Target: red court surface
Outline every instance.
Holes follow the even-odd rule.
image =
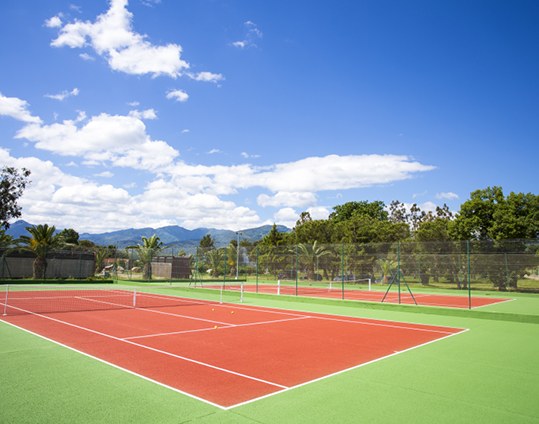
[[[21,306],[7,307],[7,315],[0,318],[7,323],[182,393],[224,409],[230,408],[349,370],[466,331],[461,329],[274,309],[237,304],[221,304],[159,295],[137,294],[154,298],[173,299],[179,306],[45,313],[28,313]],[[91,292],[77,297],[77,301],[104,302],[102,295],[92,298]]]
[[[412,293],[418,305],[423,306],[430,306],[456,308],[469,308],[469,300],[467,296],[447,295],[438,294]],[[297,295],[304,297],[317,297],[337,299],[343,299],[343,291],[338,284],[330,288],[303,286],[298,286]],[[370,291],[366,290],[352,289],[344,288],[344,300],[352,300],[376,302],[381,302],[386,292],[377,290]],[[296,287],[289,285],[281,285],[278,289],[277,285],[265,284],[258,284],[258,293],[289,295],[296,295]],[[384,302],[391,303],[414,304],[414,300],[406,289],[402,286],[399,303],[399,296],[397,292],[393,290],[387,296]],[[471,307],[476,308],[513,300],[505,298],[481,297],[473,295],[471,299]],[[243,286],[245,292],[257,292],[257,286],[253,284],[247,284]],[[216,289],[220,287],[214,284],[210,286],[205,285],[204,287]],[[232,289],[239,290],[239,285],[229,287]]]

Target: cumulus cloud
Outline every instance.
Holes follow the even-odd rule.
[[[290,228],[294,228],[295,224],[299,217],[299,213],[292,208],[283,208],[278,211],[274,214],[274,222],[284,225]]]
[[[74,158],[81,167],[85,165],[112,166],[145,170],[145,186],[132,196],[127,190],[133,186],[115,187],[110,184],[100,184],[66,174],[50,162],[32,158],[11,158],[8,151],[0,148],[0,162],[20,167],[24,166],[32,170],[33,187],[25,199],[24,218],[31,222],[45,222],[75,227],[79,230],[109,230],[134,226],[177,224],[190,228],[203,226],[234,229],[260,225],[264,222],[252,208],[239,205],[232,199],[244,190],[262,190],[256,200],[259,206],[278,209],[274,216],[275,222],[292,226],[299,217],[298,211],[308,210],[314,219],[326,218],[329,212],[326,207],[318,205],[318,193],[325,191],[340,193],[345,190],[384,185],[412,178],[435,168],[419,162],[408,156],[386,155],[360,155],[308,157],[300,160],[259,167],[250,164],[209,166],[186,163],[178,159],[180,153],[164,141],[151,139],[142,119],[155,119],[157,113],[152,109],[131,111],[127,116],[102,113],[88,118],[84,112],[79,112],[76,119],[46,124],[28,111],[28,105],[24,100],[0,96],[0,115],[10,116],[23,122],[23,126],[16,134],[16,138],[33,142],[36,148],[66,157]],[[111,178],[114,174],[110,171],[94,173],[94,177]],[[421,205],[423,210],[435,210],[435,205],[431,202]],[[207,153],[220,153],[220,149],[213,149]]]
[[[84,158],[86,164],[94,164],[105,163],[116,166],[148,170],[155,170],[171,164],[179,153],[164,141],[152,140],[146,132],[146,128],[143,122],[135,116],[110,115],[103,113],[97,116],[91,117],[87,123],[81,126],[77,121],[68,120],[50,125],[34,124],[27,125],[16,133],[16,138],[29,140],[35,143],[36,148],[49,151],[64,156],[78,156]]]
[[[189,68],[189,63],[181,58],[182,49],[180,45],[172,43],[165,45],[154,45],[147,40],[147,36],[134,32],[132,28],[133,14],[127,10],[127,0],[111,0],[109,10],[96,18],[95,22],[76,20],[61,26],[58,37],[51,42],[52,47],[59,47],[82,48],[88,46],[92,47],[97,54],[105,58],[113,70],[136,75],[150,74],[154,76],[165,75],[176,78]]]
[[[324,157],[311,157],[293,162],[274,165],[267,171],[259,173],[256,177],[259,184],[264,186],[275,192],[283,191],[302,192],[313,192],[325,190],[339,190],[374,186],[412,178],[416,173],[434,170],[433,166],[421,164],[407,156],[391,155],[349,155],[345,156],[329,155]]]
[[[195,81],[208,82],[216,83],[221,81],[224,80],[224,76],[222,74],[218,73],[214,73],[206,71],[202,71],[204,72],[194,73],[188,73],[188,76]]]
[[[50,18],[45,21],[44,25],[49,28],[57,28],[62,26],[62,21],[60,16],[58,15],[57,15]]]
[[[0,92],[0,116],[7,116],[22,122],[38,124],[42,122],[40,118],[32,115],[28,109],[29,105],[27,101],[14,97],[8,97],[4,96]]]
[[[62,101],[69,97],[73,96],[77,96],[79,93],[79,88],[75,88],[70,91],[65,90],[60,93],[54,94],[45,94],[45,97],[55,100]]]
[[[459,197],[456,193],[450,192],[441,192],[436,194],[436,198],[438,199],[451,200],[455,200],[459,199]]]
[[[185,91],[178,89],[174,90],[171,90],[167,92],[166,97],[167,99],[171,99],[180,102],[185,102],[188,100],[189,96]]]
[[[129,112],[129,116],[134,117],[138,119],[153,120],[157,119],[157,112],[152,108],[141,111],[137,110],[133,110]]]
[[[317,199],[315,193],[309,192],[277,192],[274,196],[270,196],[266,194],[260,194],[257,198],[257,202],[260,206],[265,207],[269,206],[274,207],[287,206],[302,207],[311,205],[316,204]]]

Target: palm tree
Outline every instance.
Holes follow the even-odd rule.
[[[152,280],[152,273],[151,264],[152,260],[159,252],[163,248],[163,244],[160,240],[158,236],[155,234],[148,238],[143,236],[142,239],[142,244],[133,247],[138,251],[139,257],[143,264],[143,279],[148,280]]]
[[[49,251],[58,245],[58,238],[55,234],[55,226],[41,225],[26,227],[26,229],[31,236],[21,236],[19,240],[23,243],[23,248],[34,253],[36,257],[33,263],[33,279],[42,279],[46,278],[47,262],[46,256]]]
[[[397,263],[395,260],[389,259],[378,259],[377,262],[382,272],[383,281],[384,283],[388,283],[393,270],[397,267]]]
[[[301,243],[297,246],[299,256],[306,262],[307,268],[307,280],[314,280],[316,275],[317,269],[318,260],[323,256],[327,255],[332,252],[324,246],[319,246],[316,240],[313,244]]]
[[[222,249],[213,249],[207,253],[207,258],[209,262],[209,266],[211,267],[211,275],[218,278],[220,269],[223,269],[223,272],[225,272],[224,267],[225,255],[225,251]]]

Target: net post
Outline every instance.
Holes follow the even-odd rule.
[[[244,299],[244,284],[242,280],[240,283],[240,303],[243,303]]]
[[[8,295],[9,291],[9,284],[6,285],[5,296],[4,305],[3,316],[6,316],[7,314]]]
[[[280,278],[277,282],[277,295],[280,295],[280,284],[281,286]]]
[[[136,308],[136,289],[134,289],[133,292],[133,296],[132,307],[135,308]]]
[[[368,291],[371,291],[371,278],[368,278]]]

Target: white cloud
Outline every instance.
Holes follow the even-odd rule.
[[[204,71],[195,74],[191,73],[188,74],[189,77],[194,80],[204,82],[209,82],[216,83],[220,81],[224,80],[224,76],[222,75],[223,74]]]
[[[326,190],[339,190],[375,186],[412,178],[417,173],[433,170],[434,166],[424,165],[407,156],[387,155],[350,155],[346,156],[330,155],[323,157],[310,157],[294,162],[278,164],[265,171],[256,174],[257,183],[275,192],[283,191],[300,192],[314,192]]]
[[[295,226],[296,222],[299,218],[299,214],[292,208],[283,208],[274,214],[274,222],[284,225],[290,228],[292,228]]]
[[[250,47],[257,47],[256,41],[263,37],[263,33],[254,22],[250,21],[246,21],[244,24],[244,39],[232,42],[231,45],[235,47],[240,49],[244,49]]]
[[[151,109],[147,109],[142,111],[137,110],[133,110],[129,112],[129,116],[131,116],[140,119],[153,120],[157,119],[157,113],[152,107]]]
[[[62,26],[62,21],[60,16],[58,15],[56,15],[45,21],[45,26],[49,28],[57,28]]]
[[[211,155],[213,154],[216,154],[221,153],[221,150],[216,148],[214,148],[210,150],[206,153]]]
[[[79,57],[85,61],[94,61],[95,59],[94,57],[87,53],[83,53],[79,54]]]
[[[306,210],[310,213],[312,219],[317,220],[327,219],[331,213],[330,210],[325,207],[321,206],[317,206],[319,207],[311,207]]]
[[[186,134],[190,132],[190,129],[182,129],[181,132],[182,134]]]
[[[38,124],[42,122],[40,118],[32,115],[28,110],[29,105],[27,101],[18,98],[12,97],[4,97],[0,92],[0,116],[7,116],[22,122]]]
[[[76,20],[61,27],[58,37],[51,42],[51,46],[58,47],[80,48],[90,46],[95,50],[95,52],[106,59],[113,70],[137,75],[150,74],[154,76],[165,75],[176,78],[189,68],[189,63],[181,58],[182,48],[179,44],[154,45],[147,41],[147,36],[136,33],[132,29],[133,14],[127,10],[127,0],[111,0],[109,10],[96,18],[95,22]]]
[[[456,193],[450,192],[441,192],[436,194],[436,198],[439,199],[451,200],[455,200],[459,199],[459,197]]]
[[[272,207],[289,206],[298,207],[302,207],[316,204],[317,199],[315,194],[310,192],[277,192],[274,196],[270,196],[265,194],[260,194],[257,198],[257,202],[259,206],[266,207],[270,206]]]
[[[61,101],[65,100],[67,98],[72,96],[76,96],[80,93],[78,88],[75,88],[70,91],[65,90],[60,93],[56,94],[45,94],[45,97],[56,100]]]
[[[111,178],[115,175],[112,172],[108,171],[103,171],[103,172],[95,174],[94,175],[94,176],[104,178]]]
[[[178,89],[176,90],[171,90],[167,92],[166,97],[167,99],[171,99],[175,100],[179,102],[185,102],[188,100],[189,96],[185,91]]]
[[[69,120],[49,125],[33,124],[27,125],[17,132],[16,138],[29,140],[35,143],[36,148],[46,150],[64,156],[78,156],[85,159],[85,164],[94,164],[107,163],[111,165],[152,171],[170,165],[179,153],[164,141],[153,140],[147,135],[145,125],[138,117],[132,116],[110,115],[104,113],[97,116],[91,117],[85,125],[77,126],[78,122]]]

